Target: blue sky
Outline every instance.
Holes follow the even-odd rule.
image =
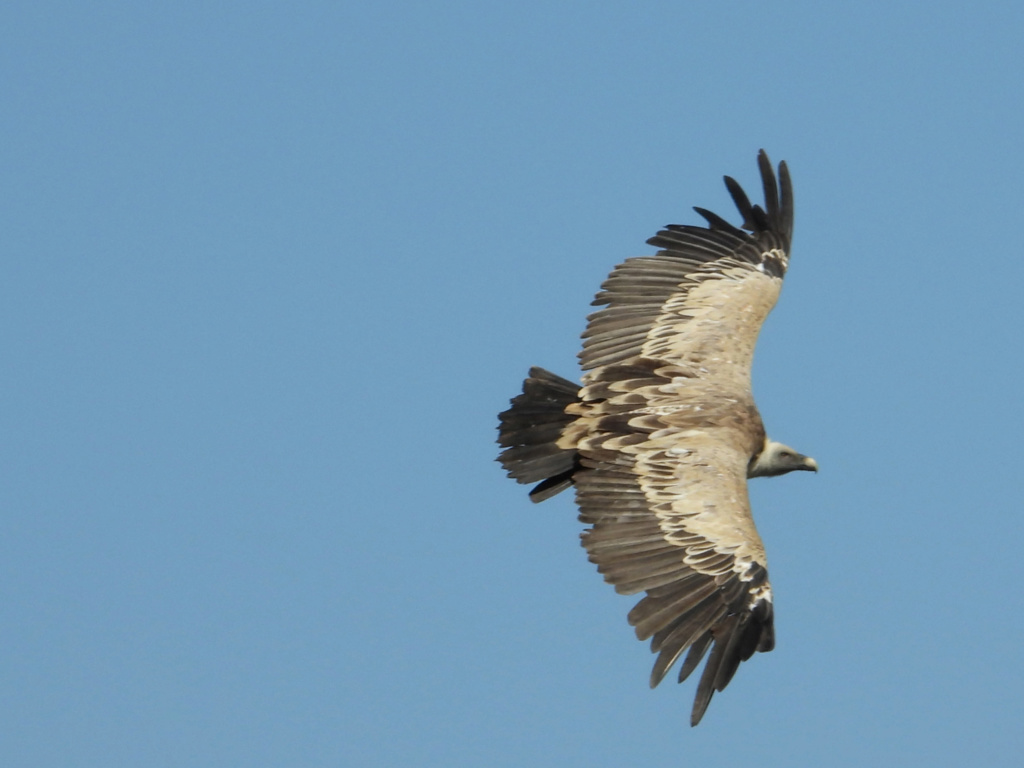
[[[471,3],[73,3],[37,1],[0,9],[0,617],[0,763],[13,766],[226,766],[1019,765],[1024,694],[1020,492],[1022,262],[1016,240],[1021,214],[1024,8],[1018,3],[801,2]],[[816,457],[822,472],[753,483],[753,500],[776,591],[778,649],[747,662],[696,730],[687,725],[694,684],[647,689],[651,657],[624,620],[631,603],[603,584],[579,546],[575,509],[568,495],[534,507],[493,461],[496,419],[531,364],[572,376],[588,303],[606,273],[666,223],[696,223],[695,204],[735,219],[720,176],[733,175],[757,196],[756,151],[790,163],[797,207],[793,257],[782,300],[765,327],[755,365],[755,393],[771,434]]]

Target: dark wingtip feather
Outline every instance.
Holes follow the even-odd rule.
[[[755,231],[755,216],[752,205],[747,195],[738,182],[733,178],[729,176],[724,176],[724,182],[738,210],[743,218],[742,228],[751,231]]]
[[[765,150],[761,149],[758,154],[758,163],[761,175],[768,218],[772,225],[777,225],[779,221],[779,188],[771,162]]]
[[[703,217],[709,224],[711,230],[722,230],[740,236],[744,236],[747,234],[741,229],[736,227],[720,216],[702,207],[694,206],[693,210]]]
[[[714,644],[699,681],[691,715],[691,726],[696,726],[700,721],[705,713],[715,691],[722,689],[717,687],[716,682],[727,658],[729,646],[734,642],[733,638],[738,617],[734,615],[726,618],[713,629],[714,639]]]
[[[684,682],[697,667],[703,659],[713,639],[712,633],[708,632],[691,646],[686,658],[680,668],[678,675],[678,683]]]
[[[745,192],[736,180],[728,176],[724,177],[725,184],[739,212],[743,217],[742,228],[750,232],[758,233],[768,231],[775,232],[784,239],[787,251],[792,237],[793,227],[793,193],[791,179],[785,162],[780,163],[777,175],[766,152],[762,149],[758,154],[758,161],[765,201],[764,207],[752,204]],[[702,211],[698,211],[703,216],[707,217]]]
[[[792,239],[794,219],[794,202],[792,182],[785,160],[779,163],[777,176],[766,151],[761,149],[758,155],[758,162],[761,175],[770,227],[784,238],[787,250]]]
[[[791,241],[794,227],[794,201],[792,183],[786,162],[782,161],[779,165],[779,181],[781,193],[781,204],[780,229],[788,245]]]
[[[756,652],[770,651],[774,647],[773,608],[770,597],[756,597],[752,603],[748,601],[767,581],[767,572],[759,565],[745,585],[742,600],[730,602],[731,612],[715,623],[710,630],[693,642],[679,672],[679,682],[684,681],[700,664],[710,647],[711,651],[699,680],[691,717],[691,725],[699,724],[715,692],[724,690],[731,681],[741,663],[748,660]]]

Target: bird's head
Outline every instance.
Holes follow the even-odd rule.
[[[766,440],[764,448],[748,468],[748,477],[767,477],[776,476],[799,470],[818,472],[818,465],[814,459],[799,453],[788,446],[771,440]]]

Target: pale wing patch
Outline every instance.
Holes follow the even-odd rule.
[[[689,278],[692,286],[667,300],[640,350],[640,355],[671,361],[681,361],[704,368],[710,376],[723,375],[739,376],[748,380],[757,338],[766,317],[777,301],[781,288],[781,279],[753,270],[747,265],[735,263],[719,271],[696,274]]]
[[[765,551],[750,513],[746,476],[748,457],[740,451],[722,443],[722,436],[712,431],[699,433],[665,430],[658,441],[658,449],[638,455],[635,463],[640,485],[668,542],[687,549],[687,557],[709,549],[732,558],[729,569],[744,577],[754,562],[766,567]]]

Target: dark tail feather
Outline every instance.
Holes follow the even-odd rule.
[[[511,477],[524,484],[541,481],[530,493],[531,500],[539,503],[572,485],[572,475],[579,467],[575,450],[559,448],[556,443],[566,425],[573,421],[574,417],[565,413],[565,408],[578,400],[579,385],[535,366],[523,384],[523,393],[511,400],[511,408],[500,415],[498,444],[504,448],[498,459]]]

